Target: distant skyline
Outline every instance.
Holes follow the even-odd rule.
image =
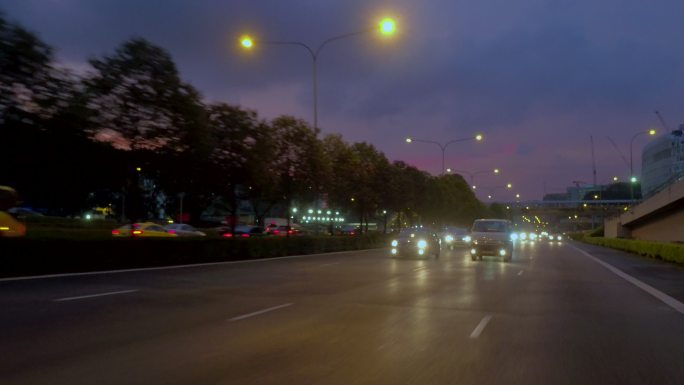
[[[523,200],[541,198],[544,192],[562,192],[576,180],[592,182],[590,136],[595,137],[598,183],[609,183],[615,175],[626,181],[630,170],[606,137],[611,137],[629,158],[629,140],[634,133],[652,128],[665,133],[653,110],[659,110],[672,130],[684,122],[684,55],[680,41],[684,33],[684,1],[586,0],[534,0],[422,1],[300,0],[288,2],[211,0],[184,1],[0,0],[0,12],[34,33],[54,48],[59,64],[87,72],[87,58],[110,54],[123,41],[138,35],[170,51],[184,79],[199,89],[207,101],[224,101],[257,111],[265,119],[287,113],[312,122],[311,59],[302,48],[289,46],[262,46],[249,53],[239,50],[238,37],[245,32],[262,39],[299,41],[315,46],[329,37],[370,28],[385,14],[397,18],[399,34],[387,40],[370,33],[329,44],[321,54],[319,64],[319,125],[323,134],[341,133],[346,140],[371,142],[391,160],[402,160],[437,175],[441,168],[441,152],[433,145],[404,142],[407,136],[442,142],[483,132],[485,141],[460,143],[448,147],[446,167],[471,171],[502,169],[501,176],[477,175],[478,197],[486,202],[491,186],[495,200],[512,200],[517,192]],[[645,135],[635,141],[635,170],[641,170],[641,149],[648,139]],[[497,188],[512,181],[514,189]]]

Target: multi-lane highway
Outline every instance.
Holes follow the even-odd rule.
[[[0,382],[4,384],[430,384],[684,384],[684,269],[600,248],[570,242],[562,245],[545,243],[518,245],[513,262],[505,264],[493,258],[473,263],[464,249],[445,253],[437,260],[390,258],[386,249],[182,268],[34,279],[0,280]]]

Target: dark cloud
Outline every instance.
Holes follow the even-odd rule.
[[[625,175],[624,164],[605,137],[611,136],[626,153],[630,135],[658,123],[652,111],[659,108],[673,127],[684,120],[681,102],[684,98],[684,55],[679,42],[684,33],[684,2],[677,0],[638,1],[634,0],[581,0],[377,1],[347,0],[234,1],[134,0],[103,1],[81,0],[0,0],[0,10],[35,32],[55,48],[62,62],[81,67],[87,58],[110,53],[124,40],[139,35],[171,51],[184,77],[202,91],[208,99],[239,103],[269,118],[284,112],[311,119],[311,60],[300,47],[265,46],[248,55],[236,48],[236,37],[247,30],[262,39],[301,41],[314,47],[329,37],[366,28],[380,13],[395,9],[403,33],[389,41],[370,34],[335,42],[326,47],[319,58],[320,120],[324,132],[342,132],[348,139],[370,141],[394,159],[404,159],[436,173],[441,165],[433,147],[407,146],[402,139],[408,134],[443,141],[485,131],[487,140],[481,144],[449,147],[448,162],[471,171],[506,165],[508,179],[514,180],[525,197],[541,197],[543,179],[551,186],[569,185],[572,180],[591,179],[590,135],[594,135],[600,176]]]

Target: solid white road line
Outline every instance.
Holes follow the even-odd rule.
[[[321,264],[320,267],[322,267],[336,265],[340,264],[342,262],[335,262],[331,263]]]
[[[684,304],[680,302],[676,299],[639,280],[629,275],[609,264],[605,262],[576,246],[571,244],[568,245],[582,254],[591,259],[625,280],[641,289],[677,311],[684,314]]]
[[[342,254],[357,252],[364,252],[376,250],[380,250],[380,248],[375,249],[370,249],[343,251],[326,253],[310,254],[257,259],[251,260],[246,260],[203,263],[167,266],[114,270],[99,271],[78,273],[69,273],[45,275],[0,278],[0,282],[40,279],[95,275],[110,274],[115,274],[133,272],[140,272],[162,270],[167,270],[198,267],[215,266],[235,264],[254,263],[258,263],[286,259],[291,259]]]
[[[62,298],[53,300],[54,302],[58,302],[75,300],[92,298],[97,297],[115,295],[119,294],[123,294],[135,292],[139,291],[137,290],[124,290],[122,291],[108,292],[104,293],[100,293],[88,295],[79,296]]]
[[[272,307],[251,313],[239,316],[234,317],[229,319],[229,321],[236,321],[262,314],[276,310],[293,305],[293,303],[286,303],[288,304],[284,304]]]
[[[486,315],[480,322],[473,331],[470,335],[470,338],[473,339],[478,338],[491,319],[493,317],[490,315]]]

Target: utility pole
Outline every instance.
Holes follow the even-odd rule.
[[[597,184],[597,175],[595,157],[594,145],[593,136],[590,136],[591,146],[592,163],[593,175],[593,184],[595,188]]]

